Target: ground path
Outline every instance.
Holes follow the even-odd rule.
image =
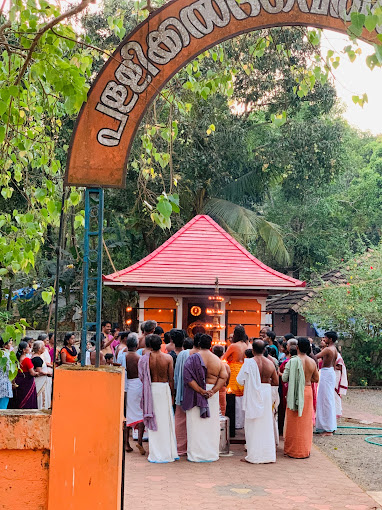
[[[185,458],[170,464],[151,464],[136,452],[126,455],[125,510],[268,510],[363,510],[380,509],[379,504],[369,496],[321,452],[315,446],[309,459],[299,460],[284,458],[281,446],[278,451],[276,464],[260,465],[250,465],[239,461],[243,456],[243,445],[230,445],[234,456],[221,458],[218,462],[197,464],[188,462]]]

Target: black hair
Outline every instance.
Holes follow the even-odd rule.
[[[324,336],[333,341],[334,344],[338,339],[338,336],[336,332],[334,331],[329,331],[325,333]]]
[[[253,358],[254,356],[253,350],[251,349],[246,349],[245,352],[245,357],[248,358]]]
[[[159,351],[161,347],[162,343],[162,340],[160,336],[155,334],[150,334],[152,335],[149,335],[145,338],[150,338],[150,345],[153,351]]]
[[[69,342],[69,339],[75,334],[72,332],[70,333],[66,333],[64,339],[63,343],[65,347],[66,346],[67,346]]]
[[[176,348],[181,348],[183,345],[184,339],[184,335],[183,330],[173,328],[173,329],[170,330],[170,336],[172,341],[173,341]]]
[[[287,342],[289,340],[296,337],[292,334],[290,333],[286,334],[285,333],[284,337]]]
[[[187,337],[186,339],[185,337],[183,344],[183,348],[184,350],[188,350],[192,349],[194,345],[194,340],[193,342],[192,338]]]
[[[273,343],[276,337],[276,334],[272,331],[267,331],[266,334],[266,336],[272,340]]]
[[[212,342],[212,338],[210,335],[206,334],[202,334],[200,340],[200,344],[199,344],[201,349],[210,349],[211,347]]]
[[[50,332],[48,335],[49,340],[54,336],[54,332]]]
[[[20,358],[23,353],[24,349],[26,349],[28,347],[28,343],[25,341],[21,341],[18,346],[18,349],[16,353],[16,358],[17,356],[18,361],[20,361]]]
[[[194,336],[194,347],[198,348],[200,345],[200,341],[202,334],[203,333],[196,333]]]
[[[42,334],[38,335],[37,340],[40,341],[45,341],[48,337],[48,335],[44,333],[45,334]]]
[[[164,332],[163,328],[162,327],[157,325],[157,326],[154,331],[154,334],[161,336]]]
[[[130,335],[131,331],[129,329],[125,331],[119,333],[118,336],[121,339],[127,338]]]
[[[145,346],[146,348],[150,348],[151,346],[150,341],[152,334],[148,334],[150,335],[145,336]]]
[[[105,327],[107,324],[110,324],[111,327],[111,324],[112,326],[111,321],[105,320],[107,321],[103,321],[101,324],[101,328]]]
[[[212,349],[212,352],[219,358],[221,358],[223,356],[224,352],[224,350],[222,346],[220,345],[214,345]]]
[[[171,338],[169,330],[168,332],[164,333],[164,342],[165,344],[169,344],[171,342]]]
[[[268,345],[266,348],[266,350],[270,356],[271,356],[277,359],[277,352],[275,346],[271,345]]]
[[[298,337],[297,339],[299,351],[308,355],[311,353],[311,345],[309,339],[306,337]]]
[[[113,354],[109,353],[106,353],[104,357],[105,359],[106,360],[113,359]]]
[[[265,342],[261,340],[254,340],[252,345],[253,349],[253,352],[257,354],[262,354],[265,348]]]
[[[239,341],[245,341],[245,337],[246,335],[244,326],[240,325],[236,325],[233,334],[232,342],[235,343]]]
[[[153,334],[154,331],[157,326],[157,322],[153,320],[147,320],[144,324],[143,331],[144,333],[149,334]]]

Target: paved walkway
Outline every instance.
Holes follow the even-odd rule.
[[[278,451],[276,464],[260,465],[250,465],[239,461],[243,456],[243,445],[231,445],[232,457],[221,457],[218,462],[198,464],[189,462],[184,458],[172,464],[150,464],[147,459],[134,452],[126,455],[125,510],[274,510],[363,510],[380,509],[380,505],[353,482],[322,453],[314,446],[310,459],[299,460],[291,459],[283,457],[282,446]]]
[[[374,414],[369,413],[355,409],[351,404],[347,402],[343,402],[343,412],[342,417],[346,419],[352,419],[357,421],[361,424],[382,424],[382,416]],[[382,398],[382,391],[381,396]]]

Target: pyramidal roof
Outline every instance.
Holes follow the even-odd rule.
[[[297,290],[305,287],[305,283],[272,269],[264,264],[251,254],[208,215],[199,215],[194,218],[152,253],[130,267],[103,277],[104,284],[112,286],[123,286],[137,288],[146,287],[179,288],[213,288],[218,277],[220,288],[235,289],[264,289]]]

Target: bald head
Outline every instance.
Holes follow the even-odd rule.
[[[257,339],[258,340],[254,340],[252,345],[254,354],[262,354],[264,350],[265,346],[265,344],[263,340]]]

